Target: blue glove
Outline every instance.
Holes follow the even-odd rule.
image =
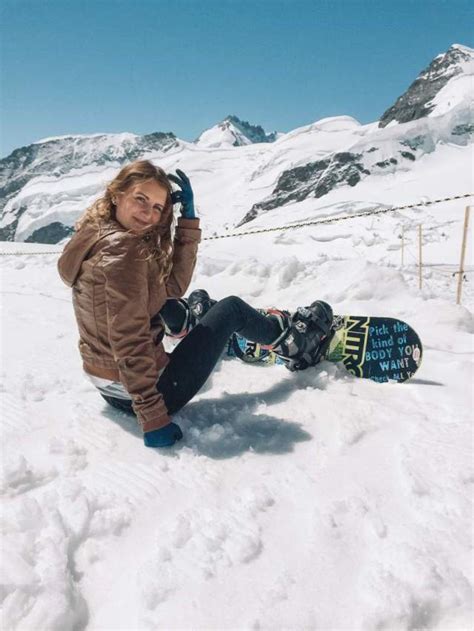
[[[148,447],[168,447],[174,445],[175,442],[183,438],[182,432],[180,428],[177,424],[171,422],[162,428],[144,433],[144,444]]]
[[[169,173],[167,178],[179,186],[181,190],[173,192],[171,196],[172,202],[173,204],[177,203],[181,203],[181,211],[182,217],[189,219],[195,218],[194,197],[192,188],[189,179],[184,172],[179,169],[176,169],[177,176]]]

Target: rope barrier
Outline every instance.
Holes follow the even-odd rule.
[[[24,255],[32,256],[35,255],[44,255],[57,254],[61,254],[63,250],[54,250],[56,251],[42,252],[0,252],[0,256],[12,256],[17,255],[15,256]]]
[[[461,195],[429,201],[424,201],[419,203],[380,209],[374,209],[348,215],[343,215],[330,218],[311,220],[306,222],[270,228],[266,228],[258,230],[236,233],[232,233],[228,235],[219,235],[211,237],[206,237],[202,240],[209,240],[250,235],[276,231],[280,231],[298,228],[311,225],[327,224],[372,215],[376,215],[408,209],[423,205],[424,206],[471,197],[474,195],[473,193]]]
[[[473,192],[434,200],[425,200],[421,202],[405,205],[378,209],[376,208],[351,214],[312,220],[294,224],[243,232],[204,237],[202,241],[236,237],[247,236],[271,232],[283,231],[302,227],[327,224],[374,215],[378,215],[415,208],[419,206],[428,206],[450,201],[458,200],[474,196]],[[45,252],[0,252],[0,255],[6,256],[21,255],[39,255],[60,254],[63,250],[56,250]]]
[[[455,268],[458,266],[453,263],[449,264],[427,263],[423,263],[423,269],[429,272],[432,272],[443,275],[447,277],[451,277],[455,276],[461,272],[457,269],[443,269],[447,267],[451,268]],[[411,265],[416,267],[419,265],[418,261],[413,253],[407,248],[407,252],[411,255],[415,262],[411,264]],[[474,272],[474,270],[466,269],[463,272],[463,274],[470,274]],[[402,269],[408,272],[410,271],[410,265],[405,265],[404,265]]]
[[[461,272],[454,270],[450,271],[446,270],[442,270],[438,264],[423,264],[423,270],[432,273],[438,274],[445,279],[445,282],[456,277]],[[404,266],[403,271],[404,275],[417,276],[417,270],[410,269],[410,267],[418,268],[419,262],[415,254],[411,251],[410,247],[405,249],[414,262],[411,266],[409,265]],[[432,278],[428,279],[425,273],[423,277],[423,282],[431,293],[435,294],[436,292],[431,283]],[[473,272],[471,270],[463,270],[463,281],[468,282],[467,275]],[[454,264],[446,264],[453,268]]]

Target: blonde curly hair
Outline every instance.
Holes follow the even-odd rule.
[[[173,216],[173,207],[171,199],[172,186],[164,170],[147,160],[139,160],[124,166],[115,178],[107,184],[105,193],[88,208],[75,224],[75,230],[78,231],[86,225],[93,225],[100,232],[110,220],[116,220],[116,208],[112,200],[118,193],[125,192],[135,184],[153,180],[167,191],[167,196],[160,222],[145,232],[142,237],[143,245],[143,251],[147,259],[154,258],[158,263],[160,270],[160,281],[168,276],[171,270],[173,249],[172,240]]]

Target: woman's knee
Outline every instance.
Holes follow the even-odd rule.
[[[226,297],[219,301],[216,305],[221,305],[222,308],[226,309],[235,310],[239,310],[244,302],[239,296],[231,295]]]

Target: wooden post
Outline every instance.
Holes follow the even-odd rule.
[[[422,224],[419,224],[419,288],[421,291],[422,287]]]
[[[464,224],[462,244],[461,253],[460,268],[458,274],[457,300],[457,304],[461,304],[461,299],[462,287],[464,272],[464,263],[466,247],[467,239],[468,226],[469,222],[470,206],[466,206]]]

